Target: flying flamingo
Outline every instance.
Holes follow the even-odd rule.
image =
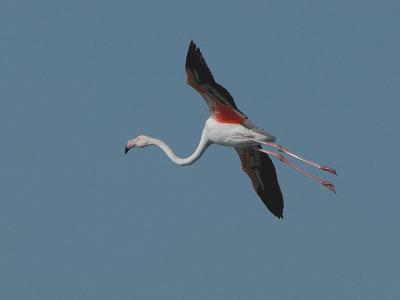
[[[199,92],[206,102],[210,112],[210,117],[206,120],[199,144],[193,154],[186,158],[179,158],[166,143],[158,139],[142,135],[128,141],[125,147],[125,154],[134,147],[142,148],[151,145],[157,145],[175,164],[183,166],[192,164],[199,159],[206,149],[212,144],[216,144],[235,148],[240,158],[243,171],[250,177],[256,192],[270,211],[278,218],[283,218],[283,196],[278,181],[275,168],[269,154],[335,193],[335,187],[333,183],[321,179],[305,171],[287,159],[283,154],[285,154],[324,171],[337,175],[336,171],[330,167],[321,165],[298,156],[275,142],[275,137],[260,128],[255,126],[245,114],[239,110],[229,92],[222,86],[216,82],[204,59],[200,50],[192,40],[187,53],[185,66],[187,83]],[[272,147],[277,151],[263,150],[261,145]]]

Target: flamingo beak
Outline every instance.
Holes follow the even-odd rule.
[[[135,142],[134,140],[130,140],[126,145],[124,150],[125,154],[127,154],[129,150],[133,148],[135,146]]]

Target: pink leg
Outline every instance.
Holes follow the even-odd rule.
[[[285,153],[303,162],[313,166],[327,172],[337,175],[337,171],[332,168],[328,166],[322,166],[312,161],[307,160],[287,150],[287,149],[280,145],[275,143],[269,142],[260,141],[252,138],[246,138],[248,139],[264,145],[266,145],[274,148],[281,152]]]
[[[285,157],[281,154],[266,150],[262,149],[258,149],[258,151],[268,154],[275,157],[284,163],[310,178],[324,186],[333,192],[336,193],[334,184],[328,181],[321,180],[321,179],[303,170],[290,161]]]

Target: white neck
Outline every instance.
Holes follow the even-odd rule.
[[[193,154],[186,158],[181,158],[176,155],[169,146],[159,139],[148,137],[150,144],[156,145],[156,146],[160,147],[171,160],[173,162],[178,165],[183,166],[192,164],[199,159],[211,143],[208,139],[208,138],[206,133],[204,129],[201,138],[197,147]]]

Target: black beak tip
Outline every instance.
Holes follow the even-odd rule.
[[[127,154],[130,149],[130,147],[129,149],[126,145],[124,150],[125,154]]]

